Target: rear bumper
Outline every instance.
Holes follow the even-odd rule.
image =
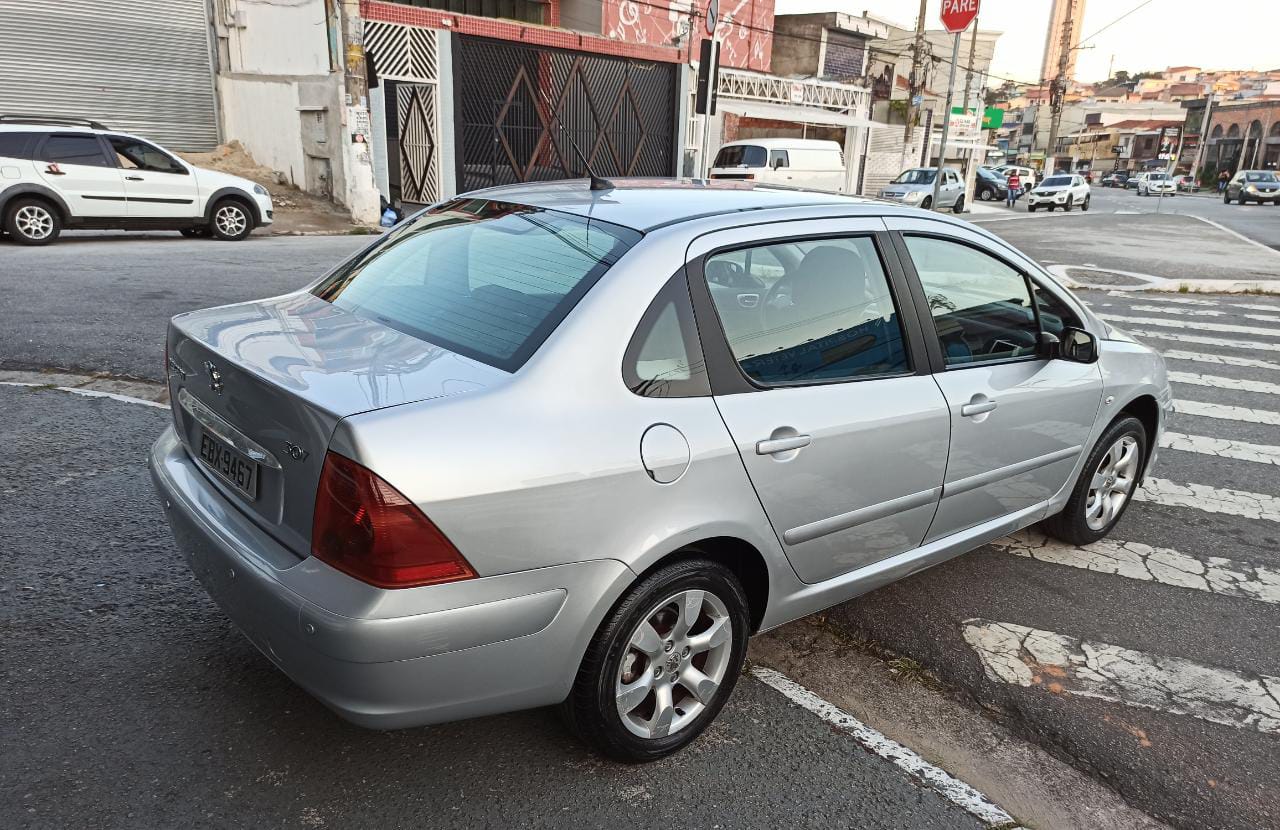
[[[269,536],[210,484],[169,428],[152,448],[149,467],[179,549],[203,587],[255,646],[293,680],[347,720],[372,728],[400,728],[552,704],[567,696],[586,645],[614,597],[635,575],[618,560],[596,560],[414,589],[382,590],[359,582],[312,558],[300,560]]]

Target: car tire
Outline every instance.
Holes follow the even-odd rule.
[[[922,202],[920,207],[925,210],[929,210],[932,209],[932,197],[926,197]]]
[[[214,238],[225,241],[239,241],[245,239],[253,230],[255,222],[251,209],[241,201],[234,199],[224,199],[216,204],[210,214],[211,218],[209,229]]]
[[[732,692],[743,665],[750,624],[747,598],[736,576],[728,568],[690,552],[691,556],[659,568],[630,589],[606,616],[586,650],[568,698],[559,707],[567,728],[576,736],[610,758],[629,763],[654,761],[673,754],[692,742],[712,722]],[[699,694],[685,686],[693,681],[702,687]],[[691,650],[699,644],[709,646],[697,653]],[[692,615],[692,622],[679,634]]]
[[[952,208],[953,213],[958,214],[963,214],[965,198],[963,195],[957,199]]]
[[[1224,191],[1223,201],[1225,205],[1230,205],[1230,197],[1229,193]]]
[[[978,191],[977,196],[980,201],[992,201],[994,197],[992,191],[986,188],[983,188]]]
[[[1029,203],[1027,206],[1027,211],[1030,213],[1035,213],[1038,208],[1034,205]]]
[[[38,246],[50,244],[58,238],[62,229],[62,219],[59,211],[44,199],[29,197],[21,197],[11,200],[5,213],[3,225],[5,230],[13,241],[23,245]]]
[[[1069,195],[1064,207],[1064,212],[1071,212],[1074,206],[1073,197]]]
[[[181,235],[187,238],[208,238],[211,234],[210,229],[205,225],[200,227],[180,228]]]
[[[1089,209],[1090,205],[1091,196],[1087,196],[1081,205],[1081,211],[1086,213]]]
[[[1148,439],[1145,428],[1137,418],[1126,416],[1113,423],[1103,434],[1089,455],[1068,501],[1062,511],[1042,523],[1042,529],[1052,537],[1074,545],[1086,545],[1105,537],[1119,521],[1132,501],[1146,463]]]

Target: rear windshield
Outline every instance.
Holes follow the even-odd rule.
[[[479,199],[458,199],[436,206],[396,229],[382,242],[357,256],[312,290],[314,294],[350,312],[510,372],[523,365],[597,279],[642,237],[638,232],[599,221],[523,205]]]
[[[1047,179],[1041,183],[1044,187],[1065,186],[1070,185],[1072,180],[1070,176],[1055,176]]]
[[[714,166],[718,168],[731,167],[767,167],[767,153],[764,147],[752,145],[734,145],[723,147],[717,155]]]

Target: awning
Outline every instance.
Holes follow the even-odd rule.
[[[785,104],[726,97],[721,95],[717,102],[718,110],[743,116],[788,121],[805,124],[842,127],[866,127],[885,126],[854,115],[821,108],[796,104]]]

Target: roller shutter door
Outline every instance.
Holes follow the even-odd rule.
[[[0,113],[34,113],[92,118],[114,128],[142,135],[175,150],[201,151],[211,149],[218,141],[206,0],[0,0]]]

